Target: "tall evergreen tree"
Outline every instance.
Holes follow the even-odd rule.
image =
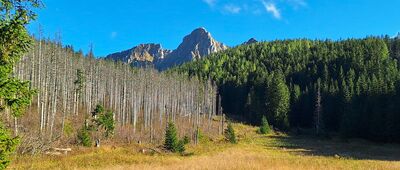
[[[17,118],[23,114],[25,108],[30,105],[34,92],[30,87],[29,82],[22,81],[12,76],[13,69],[23,56],[29,49],[32,44],[32,40],[26,28],[26,25],[35,18],[35,13],[31,10],[40,6],[41,5],[39,0],[0,0],[0,70],[0,111],[5,110],[11,110],[12,115],[15,117],[15,134],[18,135]],[[14,138],[12,138],[0,121],[0,169],[5,169],[8,165],[10,161],[9,158],[10,154],[15,151],[18,140]]]
[[[267,111],[267,115],[269,115],[269,120],[273,120],[274,125],[283,130],[287,130],[289,128],[289,124],[288,115],[290,104],[290,95],[289,90],[285,82],[284,77],[280,74],[275,74],[270,85],[267,90],[267,104],[266,102],[268,113]]]

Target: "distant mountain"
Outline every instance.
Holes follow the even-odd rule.
[[[112,60],[125,62],[131,64],[135,66],[152,65],[156,68],[160,70],[164,70],[177,65],[183,64],[183,63],[199,59],[210,54],[228,49],[228,47],[214,39],[209,32],[208,32],[203,28],[198,28],[193,31],[188,35],[184,37],[183,42],[179,45],[177,49],[172,51],[170,50],[163,49],[160,44],[142,44],[133,48],[129,50],[124,51],[108,55],[105,59],[112,59]]]
[[[128,50],[108,55],[105,59],[111,59],[113,60],[125,62],[136,66],[140,66],[151,63],[158,63],[162,61],[167,55],[171,53],[171,51],[169,50],[163,49],[161,45],[159,44],[149,43],[151,44],[141,44]]]
[[[163,69],[176,65],[179,65],[189,61],[197,60],[203,57],[211,54],[217,52],[222,51],[228,49],[228,47],[221,43],[220,43],[213,38],[210,33],[205,30],[207,29],[201,28],[196,29],[190,34],[183,38],[183,42],[179,45],[177,49],[173,51],[170,55],[168,55],[164,62],[162,62],[160,66],[162,70]]]
[[[259,42],[254,38],[252,38],[242,44],[243,45],[247,45]]]

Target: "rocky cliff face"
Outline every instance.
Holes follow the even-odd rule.
[[[136,66],[139,66],[151,64],[156,68],[160,70],[164,70],[174,66],[182,64],[189,61],[197,60],[203,57],[211,54],[217,52],[227,49],[228,47],[221,43],[220,43],[213,38],[210,33],[203,28],[196,29],[190,34],[184,37],[183,42],[179,45],[177,49],[172,51],[168,50],[162,48],[160,44],[142,44],[129,50],[124,51],[117,53],[112,54],[107,56],[106,59],[110,59],[118,61],[122,61]]]
[[[113,60],[125,62],[131,64],[136,64],[141,65],[147,63],[156,63],[162,61],[167,55],[171,53],[171,51],[169,50],[163,49],[161,45],[160,44],[156,44],[150,43],[152,44],[141,44],[128,50],[108,55],[105,59],[111,59]]]
[[[195,60],[199,59],[204,56],[206,56],[212,53],[213,53],[227,49],[227,48],[228,47],[223,44],[218,42],[213,38],[209,32],[208,32],[203,28],[199,28],[195,30],[190,34],[185,37],[184,37],[183,41],[176,50],[173,51],[169,57],[174,58],[188,60]]]

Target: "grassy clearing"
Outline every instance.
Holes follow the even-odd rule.
[[[345,143],[338,140],[322,140],[315,138],[300,136],[293,137],[282,134],[277,134],[266,136],[255,134],[256,128],[240,124],[235,124],[235,128],[238,134],[239,144],[235,145],[229,144],[221,140],[211,141],[202,141],[202,145],[188,147],[188,156],[181,156],[176,154],[156,153],[140,153],[141,148],[151,147],[149,146],[137,145],[121,146],[117,147],[109,146],[98,149],[92,148],[93,149],[74,148],[75,153],[65,156],[36,156],[32,157],[26,156],[16,157],[10,168],[13,169],[400,169],[400,146],[396,145],[383,144],[375,144],[360,140],[347,142]]]

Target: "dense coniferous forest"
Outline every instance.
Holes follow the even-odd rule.
[[[400,72],[398,60],[400,56],[400,42],[399,38],[379,37],[370,37],[362,39],[353,39],[333,41],[329,40],[309,40],[305,39],[265,42],[239,46],[210,56],[202,60],[185,64],[172,70],[192,76],[197,76],[205,80],[212,79],[216,81],[222,97],[222,104],[224,111],[233,117],[258,125],[261,119],[265,115],[274,127],[283,130],[299,128],[316,128],[326,135],[338,132],[343,137],[361,137],[377,141],[400,142]]]

